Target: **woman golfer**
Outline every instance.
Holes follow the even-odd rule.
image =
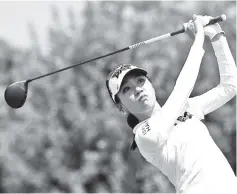
[[[111,98],[121,111],[127,115],[127,123],[133,128],[134,138],[132,149],[138,148],[143,157],[168,177],[170,181],[175,187],[177,193],[185,193],[189,194],[198,193],[227,193],[225,192],[237,193],[237,179],[232,169],[224,156],[211,137],[207,128],[200,120],[204,119],[204,116],[220,107],[235,96],[237,92],[237,69],[225,36],[219,24],[216,24],[204,27],[208,22],[211,17],[205,16],[193,15],[193,22],[189,21],[188,29],[194,33],[195,37],[188,56],[176,82],[174,89],[165,104],[161,107],[156,100],[155,90],[147,77],[147,71],[132,65],[122,65],[109,74],[106,84]],[[218,63],[220,78],[220,84],[211,90],[199,96],[188,98],[193,89],[204,53],[203,46],[205,34],[210,38]]]

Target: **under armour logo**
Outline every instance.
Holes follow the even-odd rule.
[[[131,65],[122,65],[116,69],[112,75],[111,78],[116,77],[118,78],[122,71],[129,69],[131,69]]]
[[[176,119],[181,122],[185,122],[187,119],[191,119],[193,115],[187,112],[186,113],[185,111],[184,116],[180,116]],[[176,126],[177,124],[178,123],[173,124]]]
[[[149,130],[150,132],[150,127],[147,121],[145,121],[143,126],[142,127],[142,132],[144,136]]]

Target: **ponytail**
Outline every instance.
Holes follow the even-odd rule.
[[[127,124],[133,129],[139,122],[139,121],[134,115],[130,114],[129,114],[127,118]],[[137,145],[135,141],[135,135],[134,133],[133,140],[132,144],[130,148],[130,149],[134,151],[137,147]]]
[[[139,122],[139,121],[133,114],[129,113],[128,112],[127,120],[127,124],[133,129]],[[123,107],[121,105],[120,100],[116,94],[115,96],[115,100],[116,104],[119,108],[122,113],[123,111]],[[134,151],[137,147],[137,145],[135,141],[135,133],[133,136],[133,141],[131,146],[130,149]]]

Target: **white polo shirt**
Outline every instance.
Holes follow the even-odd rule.
[[[226,189],[231,187],[237,187],[237,180],[228,162],[211,137],[206,126],[199,120],[205,116],[201,114],[201,110],[195,110],[195,108],[190,106],[191,99],[186,110],[194,116],[190,119],[188,119],[184,122],[178,122],[171,132],[168,139],[163,139],[162,129],[159,128],[159,121],[162,117],[158,114],[140,123],[134,128],[135,140],[140,152],[146,160],[158,168],[161,172],[167,176],[170,181],[175,187],[177,192],[179,193],[188,191],[188,193],[204,193],[213,191],[220,191],[220,189]],[[236,181],[236,183],[231,183],[231,181]]]
[[[159,169],[163,174],[167,176],[170,181],[175,187],[177,193],[186,193],[190,194],[197,193],[237,193],[237,179],[229,163],[221,151],[217,146],[210,135],[208,129],[200,120],[204,119],[204,115],[209,113],[220,107],[236,95],[237,87],[237,69],[232,55],[230,51],[225,37],[221,37],[219,41],[212,43],[218,63],[220,76],[220,84],[211,90],[197,97],[184,99],[182,90],[184,90],[181,83],[169,100],[169,108],[164,110],[162,115],[162,110],[150,118],[137,124],[133,131],[135,135],[135,140],[140,152],[145,159]],[[165,119],[169,119],[169,114],[168,110],[172,111],[172,107],[176,108],[182,116],[185,111],[191,113],[193,117],[183,122],[178,122],[178,124],[165,129],[161,126],[168,126],[164,123],[170,123]],[[188,62],[192,63],[192,58],[200,61],[203,52],[200,48],[196,48],[194,53],[192,49]],[[183,78],[179,80],[184,86],[189,79]],[[180,106],[180,110],[177,109],[177,102],[185,106]],[[171,113],[172,117],[175,115]]]

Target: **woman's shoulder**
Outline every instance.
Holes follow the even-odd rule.
[[[151,126],[152,128],[156,126],[159,122],[157,122],[161,119],[160,115],[161,117],[161,112],[157,112],[149,118],[144,120],[140,122],[135,126],[133,130],[134,134],[136,134],[136,132],[140,129],[143,134],[145,134],[149,131],[151,130]]]
[[[136,126],[134,129],[135,136],[135,140],[140,151],[144,155],[148,156],[149,154],[149,158],[152,154],[152,157],[162,148],[165,142],[165,139],[164,139],[162,134],[159,133],[159,120],[156,125],[153,119],[157,120],[154,114],[153,116],[143,121],[136,125]]]
[[[135,135],[137,131],[143,127],[144,123],[148,122],[147,121],[147,119],[145,120],[140,122],[133,128],[133,132]]]

